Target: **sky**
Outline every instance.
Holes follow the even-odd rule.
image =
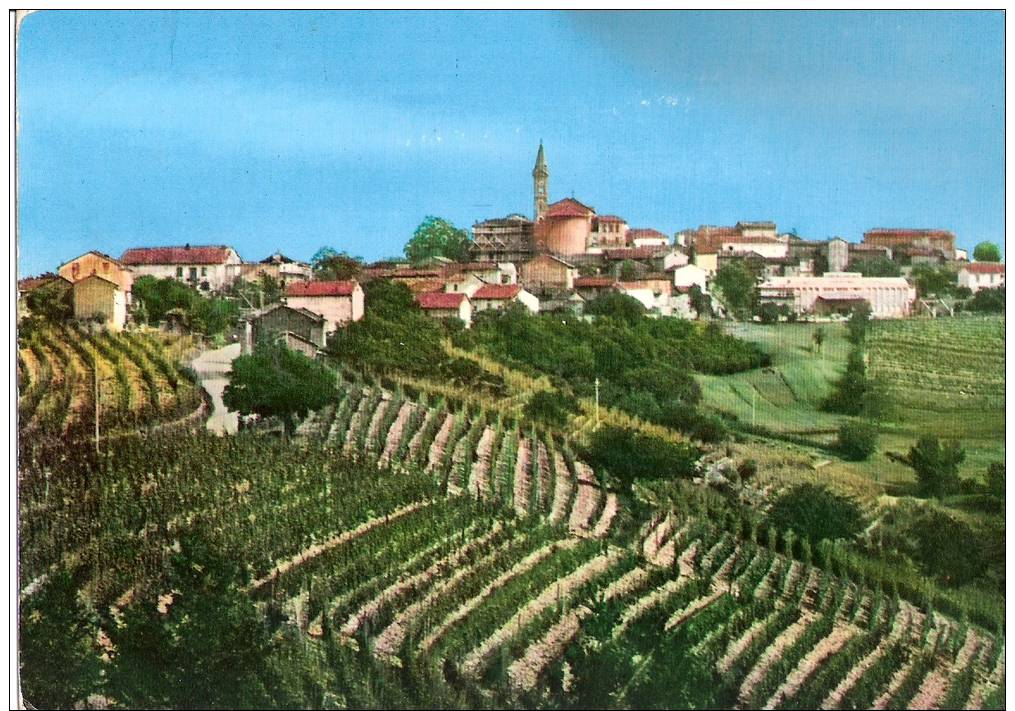
[[[953,230],[960,248],[1004,239],[1004,21],[1002,12],[198,12],[45,12],[30,15],[21,23],[17,52],[19,274],[38,274],[93,248],[117,256],[130,246],[229,244],[251,262],[277,251],[306,261],[323,245],[371,260],[397,255],[427,214],[467,227],[480,220],[533,211],[531,171],[540,139],[546,147],[551,202],[572,195],[601,213],[620,214],[634,227],[652,227],[668,234],[701,224],[732,224],[741,220],[775,220],[780,230],[818,239],[836,235],[857,242],[870,227],[933,227]]]

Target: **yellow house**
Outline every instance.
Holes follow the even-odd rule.
[[[100,317],[109,330],[120,331],[125,327],[127,313],[126,292],[110,279],[96,274],[75,281],[73,285],[73,306],[75,319],[84,320]]]
[[[58,275],[72,283],[93,275],[98,275],[114,283],[123,291],[129,294],[132,288],[133,275],[126,265],[110,256],[97,251],[90,251],[61,265],[58,269]]]

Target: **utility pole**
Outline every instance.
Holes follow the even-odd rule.
[[[595,420],[596,428],[599,424],[599,391],[600,381],[598,377],[595,377]]]
[[[94,399],[95,407],[95,445],[96,453],[100,454],[99,445],[99,415],[100,411],[99,402],[99,392],[97,366],[97,362],[93,362]]]

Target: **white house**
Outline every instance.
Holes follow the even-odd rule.
[[[221,290],[232,282],[237,274],[235,265],[241,264],[242,260],[233,248],[221,245],[213,246],[192,246],[190,244],[180,247],[131,248],[125,251],[119,260],[132,271],[135,277],[150,276],[157,278],[174,278],[206,291],[214,291]]]
[[[478,312],[490,309],[500,310],[506,308],[508,304],[516,302],[521,303],[532,313],[539,313],[539,299],[533,294],[522,288],[519,284],[505,285],[488,284],[475,292],[472,297],[474,312]]]
[[[673,284],[676,290],[681,291],[689,290],[691,286],[697,285],[703,292],[707,290],[707,281],[709,273],[705,268],[692,264],[686,264],[672,269],[673,279]]]
[[[325,332],[329,334],[345,323],[361,320],[364,313],[364,295],[361,286],[354,280],[348,281],[320,281],[294,282],[287,287],[285,294],[285,304],[295,309],[304,309],[325,317]]]
[[[997,288],[1005,285],[1005,267],[1004,263],[980,262],[975,262],[963,266],[958,273],[958,284],[968,288],[974,292],[986,288]]]
[[[471,325],[473,306],[469,297],[463,292],[452,293],[438,292],[429,292],[416,295],[416,300],[421,309],[429,316],[436,318],[459,318],[468,329]]]

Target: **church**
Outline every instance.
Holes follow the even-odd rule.
[[[593,207],[586,205],[574,198],[566,198],[554,203],[549,203],[549,170],[542,141],[540,143],[532,173],[533,183],[534,207],[532,220],[517,213],[503,218],[484,220],[473,225],[473,258],[482,261],[526,261],[535,255],[544,253],[585,262],[598,262],[606,251],[634,247],[666,247],[670,243],[667,236],[653,229],[631,229],[626,220],[615,215],[598,215]]]

